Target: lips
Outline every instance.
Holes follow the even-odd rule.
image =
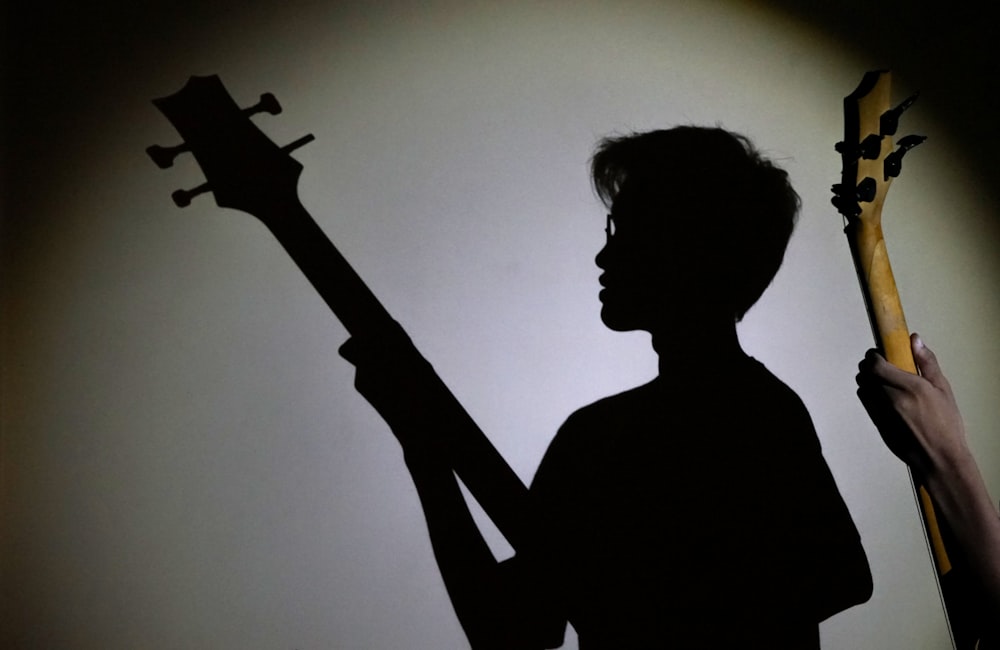
[[[608,282],[607,281],[606,274],[602,274],[598,279],[598,281],[602,288],[599,292],[598,297],[600,301],[604,302],[609,292]]]

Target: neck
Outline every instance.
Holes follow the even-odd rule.
[[[736,330],[736,323],[730,320],[721,320],[716,322],[677,323],[665,328],[659,328],[652,332],[652,344],[659,357],[660,376],[683,374],[703,374],[721,371],[747,358],[740,344]]]

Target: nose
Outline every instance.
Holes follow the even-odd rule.
[[[606,270],[606,265],[608,254],[608,249],[610,244],[605,244],[598,252],[595,258],[595,264],[603,270]]]
[[[601,269],[606,271],[613,266],[621,266],[624,261],[627,261],[627,257],[630,253],[622,247],[624,242],[615,239],[611,239],[606,242],[598,252],[595,257],[595,264]]]

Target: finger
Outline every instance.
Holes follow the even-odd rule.
[[[855,378],[858,387],[857,390],[858,396],[867,409],[874,403],[878,403],[882,410],[891,410],[896,403],[911,392],[908,388],[896,386],[871,373],[863,371],[857,374]]]
[[[887,360],[878,352],[869,351],[863,363],[862,372],[867,372],[883,384],[889,387],[901,390],[912,390],[921,380],[920,376],[901,369]]]
[[[948,383],[941,369],[935,354],[932,350],[925,345],[917,332],[911,335],[911,347],[916,364],[921,375],[937,388],[946,388]]]
[[[896,444],[893,437],[894,427],[888,425],[893,414],[891,406],[886,398],[885,394],[870,386],[860,386],[856,393],[859,400],[875,426],[887,444],[891,448]]]
[[[858,387],[867,389],[879,387],[884,387],[884,385],[879,377],[876,377],[869,369],[861,368],[854,378]]]
[[[357,365],[358,355],[358,345],[354,337],[350,338],[338,348],[338,354],[343,358],[354,365]]]
[[[881,356],[875,348],[869,348],[866,352],[862,359],[859,361],[858,366],[859,370],[866,370],[870,368],[876,357]]]
[[[876,419],[875,414],[880,410],[876,407],[879,401],[884,400],[884,395],[880,400],[877,395],[873,392],[872,388],[869,384],[865,384],[860,381],[856,394],[866,411],[873,421]]]
[[[910,466],[917,462],[918,458],[917,447],[909,428],[894,409],[891,402],[884,393],[873,387],[860,387],[857,392],[857,396],[871,419],[884,443],[891,452]]]

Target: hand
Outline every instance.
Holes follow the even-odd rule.
[[[964,427],[951,387],[941,370],[934,353],[925,346],[917,333],[911,336],[911,347],[919,375],[915,375],[895,367],[875,350],[869,350],[860,364],[857,377],[858,395],[889,449],[921,476],[953,467],[965,461],[969,454],[965,438]]]
[[[365,333],[351,338],[340,347],[339,354],[356,367],[355,387],[369,402],[383,418],[406,449],[422,446],[432,436],[427,433],[432,424],[429,387],[435,375],[433,369],[417,350],[401,327],[394,323],[393,327],[383,332]]]

